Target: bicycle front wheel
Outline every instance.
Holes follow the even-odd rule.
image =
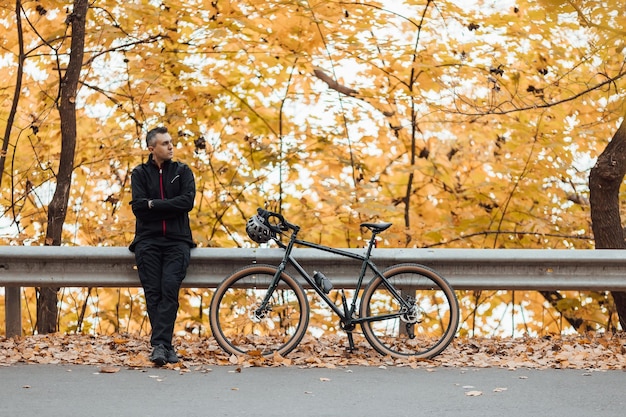
[[[260,307],[277,272],[277,268],[269,265],[251,265],[240,270],[224,280],[217,288],[210,305],[210,324],[213,335],[218,343],[226,352],[237,355],[271,356],[277,353],[284,356],[294,349],[302,339],[307,329],[309,317],[309,306],[305,291],[300,284],[286,273],[282,273],[277,286],[273,291],[267,305],[262,308]]]
[[[362,323],[364,335],[372,347],[382,354],[398,358],[412,357],[422,359],[431,358],[442,352],[454,338],[459,322],[459,311],[458,302],[454,291],[445,279],[429,268],[416,264],[399,264],[384,270],[383,275],[389,283],[407,302],[408,306],[402,306],[380,277],[375,277],[366,287],[361,298],[360,317],[367,320]]]

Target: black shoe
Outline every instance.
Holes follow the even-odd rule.
[[[180,359],[177,354],[175,349],[173,347],[169,347],[167,351],[166,358],[167,362],[173,364],[178,363]]]
[[[169,351],[167,347],[162,345],[155,346],[151,355],[150,354],[150,359],[155,365],[160,366],[165,365],[168,361],[168,355]]]

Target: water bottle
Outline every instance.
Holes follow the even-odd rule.
[[[320,287],[325,294],[327,294],[332,290],[333,286],[332,282],[321,272],[317,271],[315,271],[313,276],[316,284]]]

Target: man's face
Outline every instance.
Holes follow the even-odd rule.
[[[158,165],[161,165],[163,162],[171,160],[173,157],[173,149],[172,139],[169,133],[165,133],[163,134],[157,134],[155,144],[149,148],[149,149],[153,156],[153,158]]]

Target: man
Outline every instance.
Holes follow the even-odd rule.
[[[192,210],[195,196],[195,181],[191,169],[183,163],[172,161],[174,148],[170,134],[165,127],[158,127],[149,131],[146,136],[146,144],[150,153],[148,161],[136,167],[132,173],[132,209],[136,219],[135,237],[129,248],[134,252],[140,280],[144,291],[148,314],[152,329],[150,342],[153,349],[149,359],[158,366],[180,361],[172,344],[173,332],[179,305],[178,298],[180,288],[190,260],[190,248],[195,247],[190,229],[188,212]]]

